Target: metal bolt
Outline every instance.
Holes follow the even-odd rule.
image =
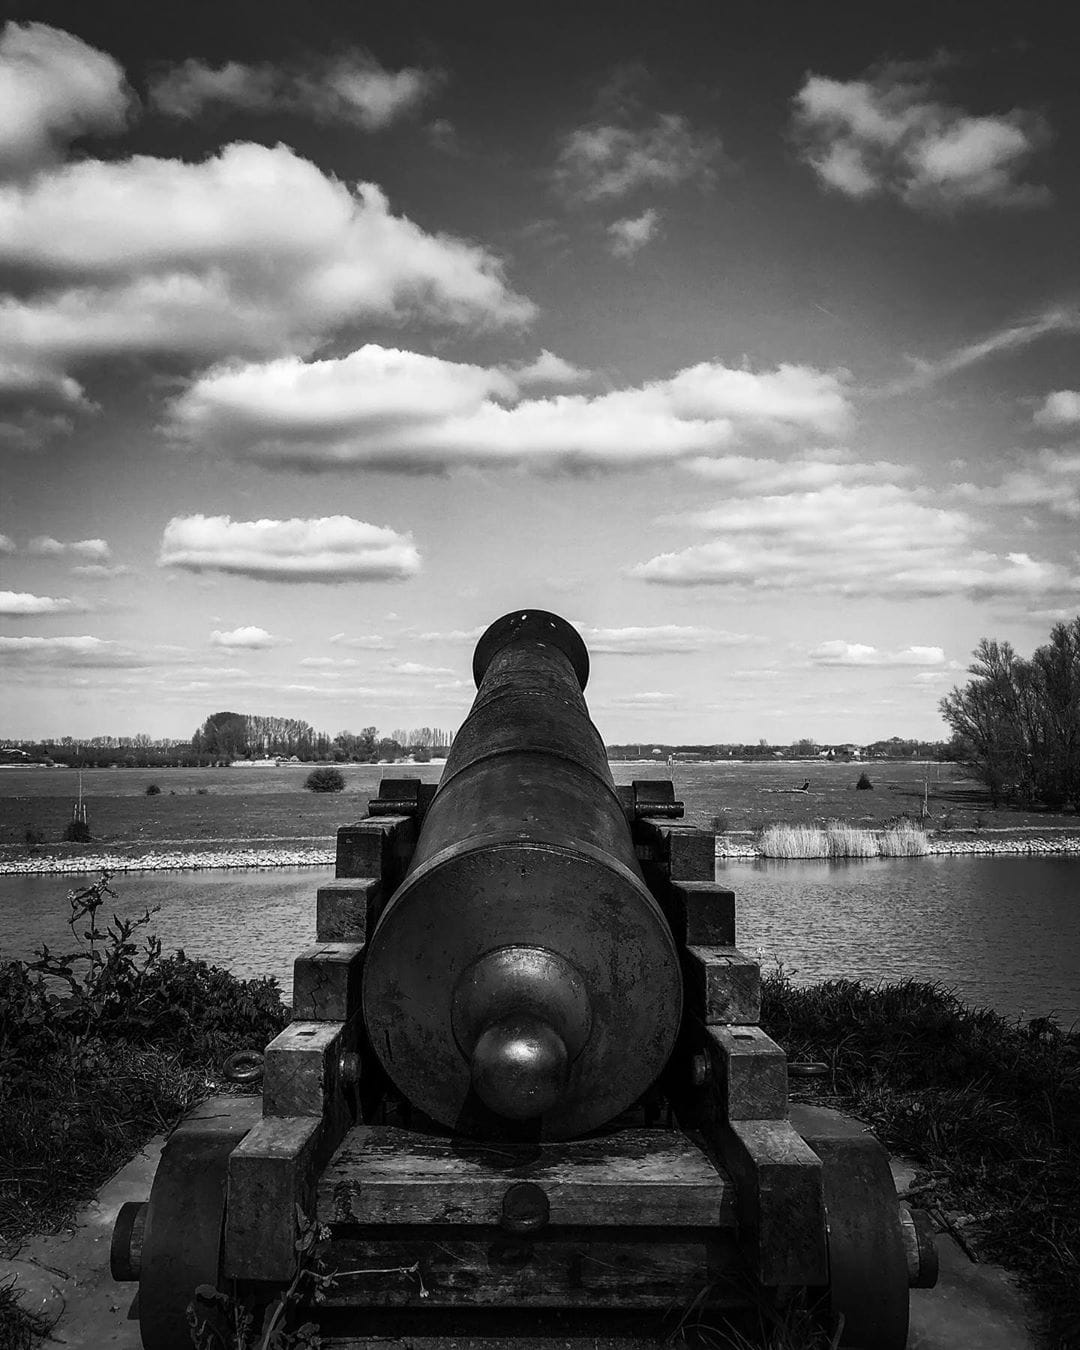
[[[702,1053],[694,1054],[691,1060],[691,1082],[694,1087],[701,1088],[709,1082],[711,1077],[711,1070],[709,1061],[706,1055]]]
[[[359,1053],[355,1051],[343,1051],[339,1060],[339,1080],[345,1088],[354,1088],[359,1084],[361,1077],[361,1059]]]

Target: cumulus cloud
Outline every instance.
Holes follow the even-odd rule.
[[[442,80],[437,72],[408,68],[394,72],[386,69],[369,53],[359,48],[289,67],[231,62],[215,67],[197,59],[189,59],[151,80],[150,105],[163,115],[181,119],[195,119],[206,107],[230,108],[249,113],[299,113],[324,123],[339,123],[377,132],[421,106]]]
[[[255,626],[243,626],[229,631],[213,630],[210,636],[210,644],[224,648],[258,650],[265,649],[281,644],[283,640],[273,635],[263,628]]]
[[[809,658],[812,663],[827,666],[894,667],[912,666],[917,667],[939,667],[945,664],[945,655],[942,648],[935,646],[913,646],[892,650],[882,649],[869,645],[839,640],[822,642],[809,652]]]
[[[16,552],[16,546],[13,540],[5,534],[0,534],[0,553],[5,554],[11,554]]]
[[[633,257],[639,250],[656,236],[659,230],[661,217],[659,211],[653,208],[648,208],[636,217],[620,219],[608,226],[607,233],[609,237],[611,251],[614,256],[625,259]]]
[[[601,628],[576,624],[591,654],[602,654],[634,656],[673,653],[689,653],[714,649],[718,647],[740,645],[750,641],[749,636],[705,627],[676,625],[632,626],[617,628]]]
[[[1034,414],[1034,420],[1037,425],[1050,428],[1072,427],[1080,424],[1080,391],[1063,390],[1050,393]]]
[[[386,663],[386,667],[396,674],[408,677],[430,677],[444,675],[451,675],[455,673],[451,668],[434,666],[407,660],[395,660]]]
[[[986,485],[963,483],[957,485],[955,491],[963,499],[984,505],[1029,508],[1041,507],[1070,520],[1080,520],[1080,449],[1061,451],[1047,448],[1025,457],[1020,466],[1004,473],[998,483]]]
[[[979,525],[961,510],[927,504],[916,490],[885,484],[836,485],[822,490],[726,501],[713,509],[686,516],[684,524],[711,534],[706,542],[656,556],[632,569],[632,575],[650,582],[675,586],[708,585],[857,597],[928,598],[961,595],[974,599],[1003,598],[1022,600],[1080,589],[1080,579],[1059,564],[1041,561],[1023,552],[994,553],[979,546]]]
[[[405,217],[394,215],[382,190],[370,183],[346,186],[287,148],[238,143],[199,163],[140,156],[113,162],[87,160],[67,165],[28,183],[0,186],[0,263],[27,269],[38,280],[35,292],[0,298],[0,361],[56,381],[81,360],[117,353],[173,353],[200,358],[310,350],[324,335],[359,319],[399,320],[411,314],[447,324],[521,324],[533,317],[534,305],[508,288],[500,261],[481,247],[444,234],[431,235]]]
[[[486,625],[481,625],[465,630],[435,631],[422,632],[419,636],[419,641],[454,643],[477,641],[486,630]]]
[[[50,536],[40,535],[30,539],[27,546],[29,552],[41,556],[58,557],[68,555],[73,555],[101,561],[111,557],[111,548],[105,540],[98,538],[90,538],[73,541],[60,541]]]
[[[591,372],[569,362],[544,348],[538,357],[530,363],[503,368],[517,386],[548,385],[576,385],[584,382],[591,377]]]
[[[575,129],[562,139],[554,172],[554,184],[567,199],[580,203],[593,203],[620,199],[642,188],[672,188],[692,179],[704,185],[712,183],[717,165],[724,159],[720,139],[694,130],[682,115],[662,114],[652,124],[636,128],[599,122]]]
[[[1021,181],[1032,155],[1049,140],[1049,127],[1039,115],[1017,108],[1002,114],[977,116],[934,99],[930,68],[907,65],[878,66],[859,79],[844,82],[809,73],[794,100],[793,128],[800,155],[826,187],[858,200],[887,194],[918,210],[951,212],[969,206],[1013,208],[1046,205],[1051,199],[1048,189]]]
[[[759,373],[708,362],[683,369],[670,378],[596,396],[577,394],[522,400],[509,373],[370,344],[343,357],[305,363],[295,358],[214,368],[197,379],[170,406],[170,427],[177,439],[266,464],[319,469],[359,464],[403,471],[440,471],[456,465],[527,464],[542,467],[611,467],[715,455],[735,441],[755,434],[782,438],[795,433],[836,434],[850,421],[846,374],[787,364]]]
[[[192,516],[171,518],[164,530],[158,564],[199,573],[210,571],[280,582],[401,581],[418,574],[421,559],[411,536],[344,516],[281,520],[234,521],[228,516]]]
[[[9,591],[0,591],[0,615],[14,617],[31,617],[63,613],[85,613],[89,608],[85,603],[69,598],[40,596],[29,593]]]
[[[30,172],[56,161],[70,141],[87,134],[116,134],[126,127],[132,96],[121,68],[111,56],[94,48],[73,35],[41,23],[10,23],[0,33],[0,176]]]

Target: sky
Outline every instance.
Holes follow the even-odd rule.
[[[937,707],[983,636],[1007,638],[1025,655],[1080,609],[1080,105],[1065,5],[490,4],[189,2],[175,13],[111,0],[29,0],[0,30],[0,736],[187,735],[218,709],[303,718],[320,730],[459,725],[471,702],[470,658],[478,633],[508,609],[546,607],[578,625],[592,654],[589,710],[606,741],[861,743],[894,735],[945,738]]]

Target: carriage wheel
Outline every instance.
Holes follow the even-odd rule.
[[[138,1312],[144,1350],[192,1350],[187,1308],[195,1301],[195,1290],[202,1284],[217,1290],[225,1288],[221,1268],[229,1154],[258,1120],[262,1101],[257,1097],[218,1096],[207,1101],[181,1123],[165,1145],[147,1204],[123,1206],[113,1236],[112,1263],[116,1277],[139,1279]],[[196,1310],[212,1324],[216,1309],[196,1302]]]
[[[910,1272],[893,1178],[886,1152],[877,1140],[865,1132],[842,1132],[827,1127],[819,1133],[811,1122],[805,1129],[793,1107],[792,1122],[821,1159],[828,1240],[829,1285],[815,1292],[832,1329],[843,1315],[843,1326],[838,1345],[886,1350],[904,1350],[908,1332]]]

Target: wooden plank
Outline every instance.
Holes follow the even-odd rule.
[[[680,947],[694,945],[707,947],[720,946],[734,947],[736,939],[736,913],[734,892],[718,885],[713,881],[673,881],[667,889],[665,907],[676,943]]]
[[[343,1081],[342,1066],[344,1057],[357,1049],[359,1018],[348,1023],[303,1021],[290,1023],[270,1044],[265,1053],[263,1087],[263,1114],[267,1117],[312,1116],[323,1121],[326,1131],[327,1153],[337,1145],[357,1115],[356,1083]]]
[[[361,973],[364,948],[364,943],[324,942],[305,950],[295,959],[293,985],[293,1017],[297,1020],[346,1022],[360,1010]]]
[[[728,946],[688,946],[683,961],[687,1012],[707,1025],[734,1024],[741,1025],[756,1024],[760,1018],[760,967],[736,948]]]
[[[296,1260],[295,1244],[298,1236],[297,1207],[308,1216],[313,1213],[320,1123],[316,1118],[264,1118],[230,1154],[228,1165],[228,1196],[223,1267],[228,1278],[268,1280],[286,1283],[292,1279]]]
[[[766,1286],[793,1285],[822,1286],[828,1282],[828,1269],[821,1161],[788,1121],[734,1121],[719,1131],[716,1141],[724,1162],[736,1182],[740,1238],[752,1272]]]
[[[787,1118],[787,1060],[782,1048],[757,1026],[741,1025],[714,1025],[704,1029],[709,1051],[718,1109],[723,1120],[781,1120]]]
[[[336,877],[340,879],[375,877],[381,881],[385,895],[389,896],[400,882],[414,851],[417,835],[417,822],[410,816],[388,815],[368,818],[354,824],[340,827],[337,833]]]
[[[335,1237],[324,1250],[324,1270],[338,1273],[320,1306],[327,1308],[402,1307],[659,1308],[680,1307],[697,1298],[713,1306],[735,1302],[739,1261],[732,1231],[640,1229],[620,1233],[574,1230],[524,1240],[467,1229],[400,1229],[392,1236]]]
[[[715,877],[715,835],[692,826],[679,823],[661,823],[644,821],[640,823],[639,832],[650,851],[650,860],[666,878],[675,881],[713,881]]]
[[[720,1227],[734,1224],[733,1188],[729,1178],[718,1170],[703,1151],[679,1132],[637,1129],[599,1138],[522,1149],[418,1134],[388,1126],[359,1126],[351,1129],[319,1181],[317,1211],[320,1222],[464,1224],[499,1224],[505,1191],[516,1182],[529,1181],[541,1186],[549,1200],[551,1225],[662,1225]]]
[[[333,881],[317,889],[317,937],[319,942],[348,942],[363,943],[370,939],[384,897],[379,879],[367,875]]]

